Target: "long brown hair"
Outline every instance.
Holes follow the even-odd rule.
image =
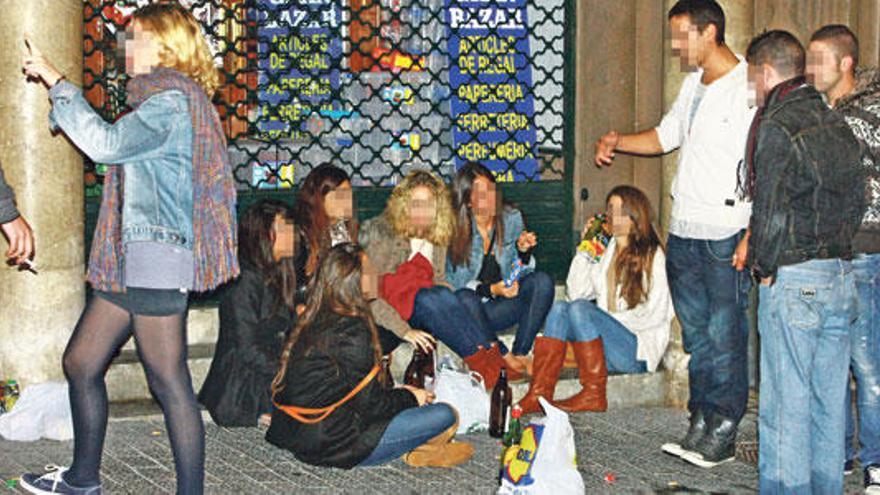
[[[264,199],[250,206],[243,215],[239,223],[239,260],[258,270],[265,278],[266,285],[271,289],[279,303],[291,312],[295,309],[296,281],[296,273],[294,261],[300,245],[294,244],[294,256],[277,261],[273,257],[273,247],[276,235],[273,228],[276,217],[280,215],[287,221],[293,223],[293,215],[288,205],[278,200]]]
[[[283,349],[280,364],[280,368],[271,385],[273,394],[277,394],[282,389],[291,353],[297,342],[312,330],[319,316],[333,313],[344,316],[364,319],[370,331],[375,363],[379,363],[381,359],[381,350],[376,327],[367,301],[362,292],[361,277],[365,253],[361,247],[352,243],[344,243],[333,247],[324,255],[311,284],[305,310],[298,321]]]
[[[623,185],[616,187],[609,192],[606,198],[606,205],[613,196],[621,198],[623,213],[631,219],[633,224],[628,235],[628,245],[617,252],[615,267],[615,287],[621,287],[620,294],[631,309],[646,300],[648,290],[652,282],[652,273],[653,259],[657,249],[662,249],[662,244],[653,225],[653,214],[649,199],[641,190],[631,186]]]
[[[308,258],[305,265],[305,271],[306,275],[312,275],[317,267],[320,255],[330,248],[331,241],[329,232],[330,222],[325,209],[325,196],[345,182],[350,182],[350,178],[346,172],[336,166],[325,164],[315,168],[308,174],[299,190],[295,206],[296,217],[301,224],[309,249]],[[350,219],[346,224],[352,240],[357,239]]]
[[[467,162],[457,173],[452,184],[452,203],[457,222],[449,251],[450,260],[453,267],[464,266],[469,263],[472,250],[473,232],[473,213],[471,209],[471,197],[475,180],[479,177],[483,177],[496,185],[496,205],[494,223],[494,230],[496,241],[495,247],[499,255],[503,246],[504,231],[503,224],[503,202],[500,190],[497,186],[495,177],[490,170],[481,164],[474,162]]]

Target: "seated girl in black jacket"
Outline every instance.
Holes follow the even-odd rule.
[[[306,308],[284,348],[279,372],[272,385],[276,407],[266,439],[275,445],[292,451],[296,458],[308,464],[345,468],[383,464],[402,456],[405,462],[414,466],[450,466],[460,464],[471,457],[473,449],[469,444],[450,442],[457,426],[457,413],[447,404],[431,404],[434,396],[424,390],[410,387],[387,388],[381,375],[379,338],[368,305],[368,299],[377,297],[377,278],[361,248],[346,242],[330,249],[320,263],[309,292]]]
[[[295,255],[294,226],[290,209],[282,202],[274,200],[263,200],[249,207],[242,217],[239,227],[239,252],[241,276],[221,291],[219,311],[220,323],[218,343],[208,376],[199,394],[199,400],[207,409],[216,424],[223,426],[255,426],[262,414],[267,422],[272,409],[270,386],[278,368],[281,351],[288,333],[294,327],[295,315],[294,310],[296,285],[293,259]]]

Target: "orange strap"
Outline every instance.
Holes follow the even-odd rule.
[[[323,420],[338,408],[350,400],[368,385],[380,371],[380,365],[375,365],[371,371],[362,379],[360,383],[345,396],[334,404],[321,408],[306,408],[279,404],[273,401],[274,405],[280,410],[300,422],[307,424],[315,424]],[[317,416],[312,419],[306,416]]]

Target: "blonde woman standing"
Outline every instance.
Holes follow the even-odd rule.
[[[102,492],[99,472],[107,421],[107,396],[104,373],[117,348],[133,334],[151,387],[162,406],[175,463],[178,493],[197,494],[204,492],[204,430],[186,361],[185,327],[188,291],[208,291],[238,275],[235,230],[235,191],[220,120],[209,99],[220,83],[208,46],[194,17],[178,4],[152,4],[136,11],[126,34],[126,71],[132,77],[128,86],[128,101],[133,110],[111,125],[100,118],[86,102],[80,89],[68,82],[32,44],[24,63],[25,75],[50,87],[51,124],[94,161],[110,164],[90,258],[87,279],[94,290],[65,350],[63,364],[69,386],[75,437],[73,464],[44,475],[26,474],[21,477],[21,486],[32,493],[97,494]]]

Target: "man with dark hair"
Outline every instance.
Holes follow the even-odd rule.
[[[811,45],[815,42],[819,42],[826,46],[835,56],[838,62],[842,62],[845,57],[851,58],[851,68],[854,69],[859,65],[859,55],[860,45],[857,37],[846,25],[833,24],[822,27],[813,34],[810,39]]]
[[[820,29],[812,36],[807,57],[807,75],[811,82],[824,96],[833,109],[843,115],[862,147],[862,164],[867,176],[866,187],[867,210],[853,242],[854,252],[853,269],[859,300],[859,317],[851,332],[852,355],[851,371],[855,378],[859,427],[859,460],[863,468],[866,493],[880,493],[880,351],[880,245],[880,72],[875,68],[858,68],[859,40],[850,29],[841,25],[829,25]],[[854,425],[850,387],[847,385],[846,461],[844,470],[849,473],[854,467]]]
[[[842,116],[830,110],[818,92],[804,79],[805,51],[793,34],[772,30],[754,39],[748,48],[749,76],[761,104],[749,135],[742,189],[753,199],[748,266],[760,282],[758,324],[761,340],[759,419],[759,481],[761,493],[843,493],[845,388],[850,358],[850,326],[856,315],[856,294],[851,264],[853,238],[864,212],[862,194],[853,194],[864,187],[859,145]]]
[[[720,45],[725,44],[725,27],[726,22],[723,10],[717,2],[713,0],[681,0],[674,5],[670,10],[668,14],[668,19],[672,20],[673,18],[686,16],[697,29],[698,33],[703,33],[710,24],[715,27],[714,34],[715,44]]]
[[[8,248],[5,254],[8,264],[23,265],[32,257],[34,250],[33,232],[25,219],[21,216],[16,208],[13,190],[7,184],[0,166],[0,229],[8,242]]]
[[[689,396],[690,427],[681,442],[663,444],[663,451],[703,467],[711,467],[734,458],[736,434],[748,400],[748,325],[746,313],[750,280],[744,269],[747,247],[746,232],[752,205],[737,195],[737,177],[754,111],[750,106],[746,62],[732,52],[724,42],[725,19],[723,9],[713,0],[680,0],[668,13],[673,48],[685,71],[693,72],[685,80],[674,104],[656,128],[629,135],[610,132],[597,141],[595,160],[598,165],[610,165],[617,151],[643,155],[660,155],[680,148],[679,164],[672,189],[673,203],[667,248],[667,274],[676,313],[682,328],[685,351],[689,353]]]

